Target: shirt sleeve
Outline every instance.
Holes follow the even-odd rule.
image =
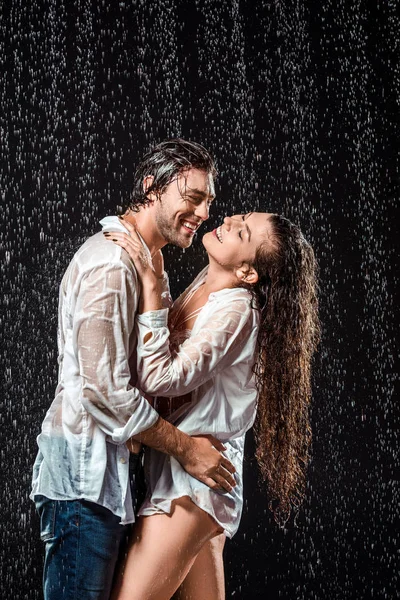
[[[78,358],[79,368],[82,385],[82,405],[95,420],[100,428],[116,443],[124,443],[131,437],[152,426],[158,420],[158,414],[136,388],[130,385],[131,376],[129,367],[130,345],[138,299],[136,278],[134,273],[122,263],[96,267],[84,275],[80,281],[72,333],[74,350]]]
[[[232,353],[241,351],[255,325],[251,315],[252,310],[249,300],[241,299],[230,300],[229,305],[216,302],[206,323],[199,332],[193,335],[180,345],[176,351],[169,345],[168,310],[150,311],[137,316],[138,340],[138,376],[141,389],[148,394],[173,397],[191,392],[213,376],[214,372],[223,368],[229,362],[230,366],[233,360]],[[149,332],[151,337],[145,344],[143,341]]]

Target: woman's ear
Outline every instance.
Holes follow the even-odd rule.
[[[259,279],[257,271],[253,267],[248,265],[249,264],[244,263],[241,267],[236,270],[236,276],[239,282],[245,283],[251,285],[255,285]]]

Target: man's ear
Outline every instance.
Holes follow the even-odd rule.
[[[236,276],[239,281],[243,283],[246,283],[250,285],[255,285],[259,279],[257,271],[253,267],[248,265],[249,264],[244,263],[241,267],[236,270]]]
[[[154,180],[154,177],[150,175],[147,175],[143,180],[143,190],[146,194],[147,191],[151,186]]]

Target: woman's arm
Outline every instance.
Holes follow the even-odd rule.
[[[211,378],[215,372],[231,365],[248,343],[249,347],[246,353],[251,361],[255,347],[257,324],[249,298],[245,296],[238,296],[235,298],[211,299],[208,306],[209,318],[198,333],[194,334],[179,346],[178,350],[171,350],[169,343],[169,334],[166,310],[148,312],[137,316],[138,338],[138,371],[141,389],[150,394],[173,397],[191,392]]]
[[[138,329],[138,374],[140,387],[145,392],[152,395],[175,397],[189,393],[211,378],[215,370],[223,367],[230,353],[244,347],[249,337],[253,349],[256,336],[251,336],[252,331],[258,327],[248,293],[244,291],[240,296],[209,300],[208,310],[211,315],[199,334],[193,335],[180,346],[177,352],[172,352],[169,346],[168,310],[162,309],[159,282],[159,274],[155,270],[154,259],[152,264],[135,229],[129,224],[130,235],[112,232],[112,239],[127,251],[134,262],[138,276],[142,284],[141,299],[136,321]]]

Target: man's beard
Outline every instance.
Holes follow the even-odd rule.
[[[156,215],[155,220],[157,227],[159,232],[169,245],[170,244],[175,245],[181,248],[188,248],[191,244],[193,240],[194,236],[186,235],[177,231],[175,223],[167,220],[162,213]],[[184,215],[179,218],[179,225],[182,226],[182,221],[184,221]]]

